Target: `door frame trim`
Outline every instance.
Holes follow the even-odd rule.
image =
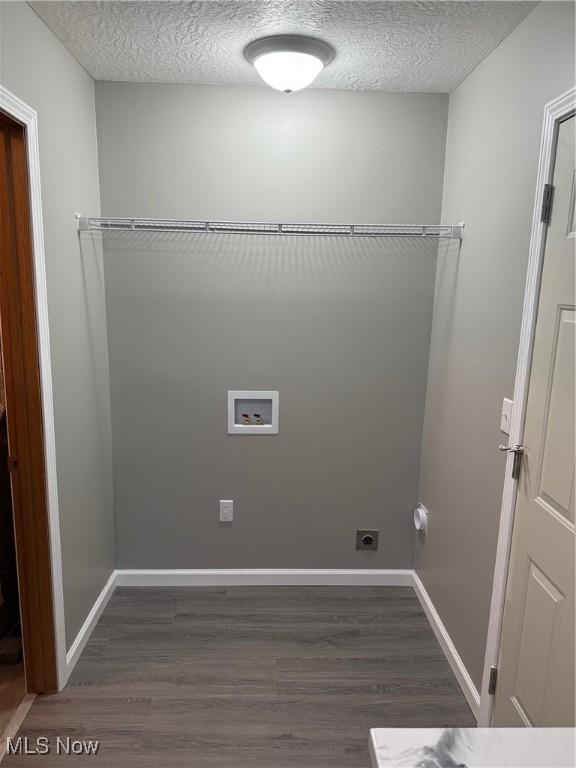
[[[509,445],[522,445],[537,313],[547,227],[540,219],[544,185],[552,182],[559,123],[576,112],[576,87],[545,104],[534,208],[533,213],[528,265],[513,400],[509,441]],[[512,478],[513,453],[509,453],[506,464],[490,611],[480,702],[478,726],[490,728],[493,714],[494,696],[488,693],[491,666],[498,666],[506,590],[518,481]]]
[[[0,109],[24,127],[26,132],[26,148],[28,165],[33,256],[38,346],[44,439],[44,447],[52,585],[58,686],[59,690],[65,685],[67,669],[62,564],[58,497],[52,378],[48,314],[48,305],[41,192],[37,112],[0,84]]]

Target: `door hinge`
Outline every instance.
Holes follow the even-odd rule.
[[[552,184],[546,184],[544,187],[543,193],[541,215],[541,222],[548,224],[550,221],[554,188]]]
[[[16,457],[12,456],[8,456],[7,459],[7,464],[9,472],[13,472],[18,466],[18,460]]]
[[[498,668],[492,665],[490,672],[488,690],[489,695],[494,695],[496,692],[497,680],[498,672]]]

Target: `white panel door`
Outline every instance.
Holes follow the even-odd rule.
[[[493,723],[497,726],[573,726],[575,717],[574,678],[574,602],[575,488],[575,355],[576,333],[575,290],[575,121],[573,117],[560,124],[554,175],[554,193],[552,215],[547,235],[529,389],[524,439],[525,450],[518,489],[503,625]]]

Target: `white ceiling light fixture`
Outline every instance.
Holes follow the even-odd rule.
[[[319,39],[300,35],[276,35],[252,41],[244,50],[245,57],[254,67],[264,82],[275,89],[287,93],[300,90],[310,85],[327,64],[334,58],[334,50],[330,45]]]

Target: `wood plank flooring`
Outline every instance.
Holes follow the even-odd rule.
[[[65,690],[60,695],[37,698],[19,733],[32,739],[46,734],[53,745],[57,736],[101,740],[98,756],[6,756],[7,767],[93,765],[102,768],[162,768],[365,768],[369,767],[368,734],[370,727],[431,727],[476,725],[473,716],[411,588],[384,587],[284,587],[184,588],[118,588],[103,614]]]
[[[18,664],[10,665],[0,665],[0,734],[4,733],[13,716],[26,694],[26,685],[23,661]]]

